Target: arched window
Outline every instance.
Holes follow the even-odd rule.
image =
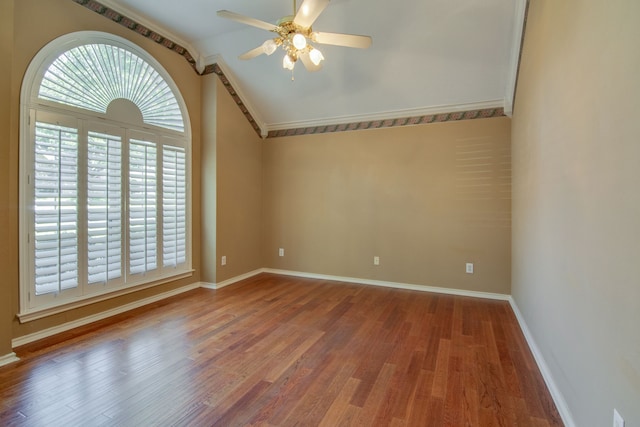
[[[179,91],[163,67],[147,53],[127,40],[106,33],[82,32],[64,36],[50,43],[34,58],[25,76],[22,93],[21,176],[21,320],[38,317],[65,306],[85,303],[109,293],[119,293],[191,274],[190,227],[190,136],[188,116]]]

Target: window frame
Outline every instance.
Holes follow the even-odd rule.
[[[62,36],[46,45],[32,60],[24,77],[21,92],[20,125],[20,148],[19,225],[20,245],[20,310],[18,316],[20,322],[26,322],[128,293],[191,276],[193,272],[192,263],[192,193],[191,125],[185,102],[176,84],[161,64],[143,49],[126,39],[107,33],[92,31],[82,31]],[[105,286],[88,283],[86,256],[83,252],[87,241],[87,222],[81,219],[87,215],[87,206],[79,206],[80,220],[78,251],[86,263],[79,265],[79,284],[67,296],[57,293],[35,297],[33,233],[35,224],[34,197],[34,136],[37,114],[59,118],[66,123],[76,124],[78,135],[79,152],[86,157],[88,136],[90,131],[119,131],[122,138],[123,158],[122,187],[122,235],[123,281],[119,284]],[[180,108],[184,125],[184,132],[145,123],[130,123],[118,121],[104,114],[38,98],[39,85],[48,67],[63,53],[78,46],[86,44],[109,44],[129,51],[151,65],[165,81],[173,93]],[[129,269],[128,181],[128,143],[132,135],[150,135],[156,140],[158,179],[162,176],[162,146],[166,144],[184,149],[186,165],[185,182],[185,214],[186,232],[185,243],[186,259],[182,265],[165,267],[162,261],[163,241],[161,232],[157,232],[157,267],[153,274],[144,274],[139,277],[128,279]],[[158,191],[156,204],[158,229],[162,230],[162,192]],[[88,174],[85,168],[78,177],[78,192],[84,193]],[[87,204],[87,199],[79,195],[79,202]],[[88,161],[85,157],[79,160],[80,167]],[[157,188],[162,189],[160,182]]]

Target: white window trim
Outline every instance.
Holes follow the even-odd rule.
[[[18,315],[19,322],[26,322],[136,291],[191,276],[193,272],[192,265],[192,189],[191,130],[189,115],[183,98],[176,84],[161,64],[148,53],[128,40],[111,34],[93,31],[82,31],[68,34],[60,37],[47,44],[32,60],[25,74],[21,90],[20,107],[20,162],[19,225],[20,245],[19,249],[20,269],[20,311]],[[59,302],[32,307],[29,300],[29,293],[34,291],[32,280],[32,260],[30,244],[27,240],[32,227],[32,204],[31,185],[28,180],[33,168],[33,158],[29,150],[32,146],[30,140],[30,129],[32,121],[32,110],[37,109],[54,113],[72,114],[87,123],[99,120],[107,125],[123,125],[116,122],[77,108],[39,99],[38,94],[40,78],[52,62],[62,53],[74,47],[90,43],[100,43],[111,44],[129,50],[149,63],[165,80],[173,92],[180,107],[184,122],[184,133],[148,125],[136,126],[126,123],[128,129],[143,131],[152,129],[163,138],[177,138],[185,141],[185,150],[187,166],[186,187],[186,244],[187,256],[186,267],[173,272],[165,270],[163,274],[155,274],[151,277],[135,281],[114,290],[109,289],[102,292],[94,292]]]

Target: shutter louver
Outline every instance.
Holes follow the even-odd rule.
[[[157,267],[157,160],[157,149],[154,143],[131,139],[129,145],[129,269],[131,274],[145,273]]]
[[[165,146],[163,150],[163,204],[163,266],[176,266],[186,261],[186,161],[185,150],[182,148]]]
[[[35,126],[34,187],[34,210],[35,216],[34,251],[35,263],[34,267],[35,291],[36,295],[55,293],[78,286],[78,192],[77,188],[78,176],[78,133],[76,129],[45,123],[37,122]]]
[[[103,283],[122,277],[122,172],[122,150],[120,137],[92,132],[88,133],[87,191],[87,227],[88,283]]]
[[[59,56],[49,67],[45,73],[38,94],[39,98],[105,114],[111,101],[120,98],[128,99],[138,106],[146,123],[181,132],[184,132],[184,122],[176,97],[162,76],[147,62],[132,52],[116,46],[101,44],[89,44],[70,49]]]
[[[34,58],[25,74],[20,111],[21,128],[26,129],[20,140],[20,225],[19,229],[20,295],[19,319],[28,321],[185,277],[192,274],[191,264],[190,187],[190,135],[185,106],[177,86],[158,62],[132,42],[106,33],[86,32],[63,36],[45,47]]]

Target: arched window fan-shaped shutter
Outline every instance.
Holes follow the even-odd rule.
[[[130,100],[140,109],[145,123],[182,132],[184,128],[182,116],[177,100],[164,78],[147,62],[132,52],[117,46],[105,44],[88,44],[73,48],[61,54],[50,66],[44,74],[38,94],[39,98],[89,110],[105,114],[111,101],[121,98]]]
[[[102,298],[107,294],[118,294],[191,275],[190,132],[187,111],[180,93],[168,74],[154,58],[129,41],[113,35],[95,32],[83,32],[64,35],[43,48],[32,61],[25,75],[21,97],[23,101],[21,145],[21,205],[27,207],[21,212],[20,267],[21,271],[20,320],[29,320],[62,306],[76,307]]]

